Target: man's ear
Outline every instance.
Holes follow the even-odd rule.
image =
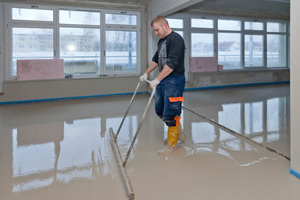
[[[168,25],[165,23],[163,24],[164,30],[168,30]]]

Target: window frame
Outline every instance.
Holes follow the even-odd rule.
[[[190,25],[190,34],[189,32],[190,40],[190,44],[189,42],[190,48],[190,57],[192,54],[192,50],[191,37],[192,33],[200,33],[209,34],[213,34],[213,57],[216,57],[217,55],[218,44],[217,35],[217,17],[208,15],[191,15],[189,19]],[[213,20],[213,28],[208,28],[192,27],[192,19],[206,19]]]
[[[102,11],[103,15],[101,23],[103,25],[103,29],[104,31],[102,32],[103,38],[101,37],[102,44],[101,44],[103,56],[101,64],[102,69],[101,69],[104,74],[110,76],[115,76],[115,72],[107,72],[105,68],[106,68],[106,39],[105,41],[107,31],[136,31],[137,33],[137,69],[136,71],[131,73],[127,72],[116,72],[119,74],[124,76],[131,75],[140,75],[141,73],[141,62],[141,56],[142,58],[141,51],[141,15],[139,12],[129,11],[106,10]],[[105,15],[107,14],[133,14],[137,15],[137,25],[130,25],[110,24],[105,24]]]
[[[265,61],[265,67],[268,69],[276,69],[289,68],[289,24],[287,20],[266,20],[265,23],[265,37],[266,43],[265,50],[266,54]],[[285,66],[268,66],[267,59],[268,59],[267,54],[268,53],[267,40],[268,35],[273,35],[284,36],[285,42],[285,50],[284,54],[285,58]],[[267,24],[268,22],[273,23],[281,23],[285,25],[285,30],[281,32],[268,32],[267,29]]]
[[[4,61],[6,67],[4,71],[5,71],[5,80],[16,80],[16,76],[13,76],[11,72],[12,72],[12,47],[12,29],[15,28],[42,28],[53,29],[54,35],[53,42],[54,55],[54,59],[56,59],[55,50],[56,49],[55,42],[56,37],[55,36],[55,23],[56,9],[50,6],[38,5],[22,4],[8,3],[4,3],[4,19],[7,25],[6,26],[5,36],[4,37],[6,38],[5,43],[6,48],[5,49],[7,53],[6,58]],[[46,21],[40,21],[18,20],[13,20],[12,17],[12,8],[15,8],[13,7],[21,8],[38,9],[42,9],[53,10],[53,20],[52,22]]]
[[[255,33],[251,32],[253,33],[244,33],[243,36],[244,39],[243,50],[242,50],[244,55],[243,60],[243,65],[245,69],[249,68],[253,69],[254,68],[263,68],[265,65],[265,44],[264,46],[265,42],[265,36],[263,34],[259,33]],[[262,40],[263,45],[262,50],[262,65],[246,66],[245,59],[245,37],[250,35],[255,36],[262,36],[262,38],[263,42]]]
[[[252,70],[254,70],[267,69],[266,62],[266,47],[267,43],[266,38],[266,20],[252,19],[245,18],[247,19],[243,19],[242,25],[243,27],[242,32],[243,44],[243,52],[242,50],[243,56],[242,65],[243,69]],[[245,63],[245,36],[247,35],[262,35],[263,37],[263,61],[262,66],[246,66]],[[263,24],[263,29],[261,30],[253,30],[245,29],[245,22],[259,22]]]
[[[56,59],[59,59],[60,57],[61,50],[60,47],[60,28],[84,28],[99,29],[100,31],[100,42],[101,40],[101,35],[102,35],[101,31],[102,27],[101,28],[102,22],[102,11],[98,9],[81,8],[75,7],[69,8],[71,7],[57,7],[57,30],[56,35],[57,33],[57,39],[56,43],[57,47],[56,52]],[[92,12],[96,11],[100,12],[100,25],[94,25],[74,24],[68,24],[64,23],[60,24],[59,21],[59,10],[63,10],[80,11],[92,11]],[[101,57],[102,45],[101,43],[100,48],[100,63],[99,74],[72,74],[73,78],[95,78],[101,76],[101,70],[102,62],[101,62],[103,58]]]
[[[192,18],[207,19],[214,19],[214,28],[195,28],[190,25],[189,30],[190,30],[189,35],[191,39],[192,33],[213,33],[214,35],[215,56],[218,56],[219,52],[218,51],[218,33],[241,33],[241,67],[238,69],[229,69],[223,68],[223,71],[233,71],[264,70],[270,70],[289,69],[289,48],[288,50],[289,44],[289,20],[269,19],[251,18],[247,17],[227,16],[205,15],[197,14],[189,15],[190,24],[192,19]],[[272,32],[272,33],[281,35],[285,35],[286,43],[286,62],[285,66],[281,66],[275,67],[274,66],[270,67],[267,66],[267,34],[268,34],[266,24],[269,22],[277,22],[285,24],[286,28],[285,32]],[[245,66],[245,35],[263,35],[263,66]],[[237,31],[238,30],[218,30],[218,19],[223,20],[241,20],[241,30]],[[245,29],[245,22],[259,22],[263,23],[263,30],[251,30]],[[192,45],[190,40],[189,45],[190,52],[192,50]]]
[[[141,50],[141,11],[119,10],[95,9],[87,7],[83,7],[51,6],[39,4],[30,4],[4,3],[4,21],[6,25],[4,33],[6,54],[4,58],[4,66],[6,66],[4,70],[5,71],[4,80],[16,80],[16,76],[13,76],[11,72],[12,70],[12,30],[14,27],[31,28],[49,28],[53,29],[54,35],[53,41],[54,59],[60,59],[60,41],[59,30],[61,27],[72,28],[95,28],[100,29],[100,42],[101,40],[100,49],[100,74],[95,74],[74,75],[73,78],[88,78],[111,77],[138,76],[141,72],[141,57],[142,59]],[[137,67],[136,71],[132,72],[121,72],[105,73],[105,36],[106,30],[137,31]],[[91,11],[100,12],[100,25],[67,24],[64,23],[62,24],[59,23],[59,10]],[[41,9],[53,10],[53,22],[45,21],[17,20],[12,20],[12,8],[18,8]],[[133,14],[137,16],[137,25],[108,24],[105,24],[105,14]]]

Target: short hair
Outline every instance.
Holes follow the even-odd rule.
[[[151,23],[151,27],[153,27],[153,24],[156,23],[160,23],[162,26],[162,24],[166,24],[169,25],[167,19],[165,17],[161,16],[157,16],[156,19],[155,17]]]

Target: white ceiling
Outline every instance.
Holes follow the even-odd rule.
[[[281,18],[285,19],[289,18],[290,14],[290,0],[205,0],[181,11],[188,12],[199,12],[203,13],[207,12],[207,13],[211,12],[223,14],[227,14],[231,15],[233,14],[247,16],[256,17],[277,18]]]
[[[204,0],[204,1],[184,9],[179,12],[186,12],[193,13],[197,12],[204,13],[212,13],[227,14],[232,15],[253,16],[271,18],[282,18],[286,19],[289,18],[290,12],[290,0]],[[95,6],[109,6],[113,4],[123,6],[125,7],[130,6],[146,6],[150,4],[153,0],[21,0],[15,0],[21,2],[29,2],[53,4],[77,4],[81,5],[83,4]],[[11,2],[14,0],[5,0]]]

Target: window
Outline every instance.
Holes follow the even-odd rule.
[[[136,14],[128,13],[120,12],[122,13],[106,13],[105,16],[106,29],[105,34],[105,48],[106,46],[105,55],[105,63],[104,74],[113,74],[117,73],[121,74],[132,73],[138,73],[139,71],[138,64],[139,60],[138,41],[139,34],[137,30],[138,18]]]
[[[169,24],[170,27],[173,28],[183,29],[183,20],[181,19],[175,19],[167,18],[167,20]]]
[[[286,36],[284,35],[268,34],[267,37],[267,63],[268,67],[284,67],[286,64]]]
[[[286,32],[286,25],[285,23],[273,22],[268,22],[267,25],[267,32]]]
[[[191,18],[190,33],[191,57],[205,57],[218,56],[218,64],[223,66],[223,70],[241,70],[253,68],[267,69],[278,68],[288,68],[289,63],[288,40],[287,21],[281,20],[263,20],[257,19],[251,20],[238,17],[219,17],[215,20],[213,16],[207,17],[193,15]]]
[[[192,47],[191,53],[191,57],[213,57],[214,55],[214,35],[209,33],[192,33],[191,36],[191,49]]]
[[[128,72],[132,71],[136,72],[137,70],[137,32],[131,31],[106,31],[106,66],[105,70],[107,73],[114,72]]]
[[[54,42],[54,29],[47,27],[36,27],[36,23],[45,22],[53,22],[54,16],[54,11],[50,9],[43,9],[37,8],[33,9],[31,8],[11,7],[11,20],[16,22],[21,20],[19,26],[12,26],[11,31],[12,36],[11,39],[11,62],[10,71],[11,76],[17,76],[17,60],[32,59],[54,59],[54,48],[53,50]]]
[[[60,58],[64,60],[64,74],[71,74],[75,76],[90,75],[100,75],[101,69],[101,63],[100,52],[101,48],[100,35],[100,12],[93,11],[79,10],[75,10],[59,9],[59,21],[60,25],[59,32],[59,36]]]
[[[245,24],[245,30],[253,30],[262,31],[264,29],[263,24],[262,22],[252,22],[246,21]]]
[[[8,19],[7,23],[9,28],[7,33],[11,35],[10,47],[7,47],[11,50],[8,56],[8,63],[11,62],[7,79],[15,79],[17,74],[17,59],[64,59],[64,75],[73,75],[76,77],[97,77],[101,75],[131,75],[140,73],[140,57],[140,12],[110,11],[94,9],[72,8],[44,6],[37,6],[10,4],[6,4],[7,10]]]
[[[20,8],[12,8],[12,19],[15,20],[21,20],[38,21],[53,21],[53,10],[38,9]]]
[[[271,68],[276,67],[283,67],[287,65],[286,62],[286,50],[287,46],[286,37],[287,39],[286,32],[286,25],[285,23],[277,22],[268,22],[267,25],[267,66]]]
[[[214,20],[210,19],[202,19],[192,18],[191,21],[191,27],[194,28],[214,28]]]
[[[54,59],[53,40],[53,36],[54,32],[53,29],[39,28],[12,28],[12,64],[11,73],[13,76],[17,76],[17,60],[32,59]],[[36,40],[30,41],[30,37],[36,37]]]
[[[110,24],[127,25],[137,25],[137,17],[136,15],[126,14],[106,14],[105,17],[105,22],[106,24]]]
[[[241,67],[241,33],[236,31],[241,31],[241,21],[237,20],[219,19],[218,22],[218,61],[220,65],[223,65],[223,69],[240,69]],[[227,32],[222,32],[225,31]]]
[[[78,11],[61,9],[60,11],[59,9],[59,23],[62,24],[73,24],[90,25],[100,25],[100,12],[86,11]]]
[[[64,73],[67,74],[79,75],[88,74],[95,74],[100,75],[100,29],[84,28],[65,28],[61,27],[59,33],[60,31],[60,58],[64,60]]]
[[[239,20],[224,20],[220,19],[219,21],[218,19],[218,30],[222,30],[235,31],[240,31],[241,29],[241,21]]]
[[[263,54],[263,35],[245,35],[244,54],[245,67],[262,66],[264,65]]]
[[[191,18],[191,57],[214,57],[215,55],[215,48],[214,27],[214,20],[212,19],[207,19],[206,17],[202,17],[200,18]]]
[[[218,60],[219,64],[224,66],[222,67],[225,69],[240,69],[241,67],[241,34],[239,33],[219,33],[218,36]]]

